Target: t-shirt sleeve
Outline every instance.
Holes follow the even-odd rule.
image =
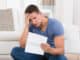
[[[56,21],[53,25],[54,25],[53,28],[54,30],[52,31],[54,31],[53,35],[55,36],[64,35],[64,30],[63,26],[60,22]]]

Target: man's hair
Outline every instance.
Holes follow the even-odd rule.
[[[25,9],[25,13],[31,13],[35,12],[39,13],[40,12],[37,6],[35,5],[30,5]]]

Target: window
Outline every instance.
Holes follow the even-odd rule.
[[[42,0],[42,5],[50,5],[48,6],[53,5],[54,5],[54,0]]]

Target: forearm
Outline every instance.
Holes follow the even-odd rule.
[[[53,55],[60,55],[64,54],[64,48],[51,48],[51,46],[48,50],[48,54],[49,53]]]
[[[28,35],[28,32],[29,28],[30,27],[26,26],[23,32],[19,41],[20,43],[20,47],[24,48],[25,47],[26,39]]]

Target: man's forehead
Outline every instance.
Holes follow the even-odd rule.
[[[39,16],[37,15],[39,14],[33,13],[29,15],[31,19],[32,18]]]
[[[25,15],[30,17],[30,19],[31,19],[38,16],[39,14],[40,13],[32,12],[34,13],[27,14]]]
[[[34,12],[28,15],[33,16],[38,15],[39,14]]]

